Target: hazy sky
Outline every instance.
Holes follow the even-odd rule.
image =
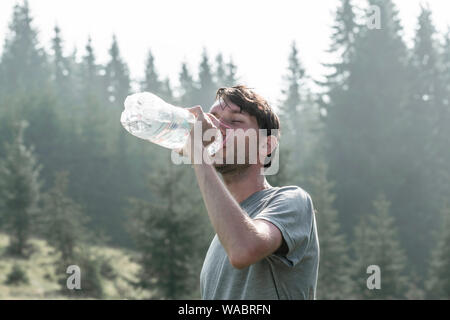
[[[227,60],[231,55],[238,66],[238,74],[244,83],[256,89],[271,101],[276,101],[282,86],[282,77],[286,69],[291,41],[296,40],[304,66],[311,77],[318,79],[325,72],[321,64],[330,60],[325,50],[329,47],[333,14],[338,0],[276,0],[269,1],[257,0],[166,0],[162,1],[142,0],[29,0],[35,27],[40,31],[40,39],[48,49],[55,22],[60,26],[67,50],[71,52],[76,45],[79,55],[83,54],[88,35],[92,37],[99,62],[105,62],[113,33],[117,35],[122,55],[130,66],[132,78],[142,78],[147,50],[152,50],[159,73],[164,77],[169,76],[173,84],[177,84],[181,62],[186,60],[191,70],[196,72],[204,46],[212,59],[220,50]],[[410,39],[416,27],[421,0],[396,0],[407,38]],[[428,0],[438,31],[446,31],[450,23],[450,0]],[[17,0],[0,0],[0,43],[3,43],[13,6]]]

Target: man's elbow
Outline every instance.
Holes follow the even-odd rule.
[[[261,258],[258,252],[257,248],[256,248],[248,246],[247,247],[236,250],[230,254],[229,255],[229,259],[230,263],[235,269],[242,270],[246,268],[260,260]]]
[[[247,262],[243,259],[239,259],[233,258],[230,257],[230,263],[234,269],[242,270],[250,266],[252,264]]]

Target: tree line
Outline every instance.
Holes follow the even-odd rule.
[[[336,12],[330,51],[336,59],[325,64],[329,71],[324,81],[316,81],[317,90],[312,91],[311,80],[301,61],[301,44],[292,43],[283,87],[276,105],[281,118],[280,172],[268,180],[273,185],[299,185],[311,194],[316,211],[321,251],[317,298],[325,299],[446,298],[450,297],[449,172],[450,154],[447,141],[450,116],[450,33],[439,35],[435,29],[429,8],[422,5],[412,48],[406,45],[396,7],[390,0],[370,0],[366,3],[381,8],[381,29],[371,30],[359,22],[369,12],[356,9],[351,0],[341,0]],[[0,62],[0,228],[11,236],[9,254],[28,256],[30,236],[44,237],[59,254],[61,267],[74,260],[83,262],[90,271],[93,296],[101,297],[100,267],[88,249],[89,244],[100,242],[133,248],[139,252],[141,269],[137,286],[154,292],[152,298],[198,298],[198,278],[204,256],[213,235],[193,173],[189,168],[170,164],[170,151],[130,136],[121,126],[119,120],[125,97],[131,93],[133,80],[141,91],[151,91],[173,104],[188,107],[199,104],[206,107],[212,104],[217,88],[239,84],[237,66],[220,53],[212,60],[205,51],[195,74],[185,61],[181,64],[177,85],[161,76],[152,52],[148,51],[143,79],[131,80],[128,67],[121,55],[118,38],[112,37],[108,62],[103,65],[97,62],[93,41],[90,37],[80,55],[76,50],[67,56],[61,30],[55,25],[50,53],[39,44],[28,2],[15,5]],[[382,290],[367,290],[368,265],[378,265],[382,273]]]

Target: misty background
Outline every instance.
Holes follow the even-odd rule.
[[[303,3],[300,18],[272,2],[237,5],[209,3],[201,20],[202,7],[163,9],[164,14],[136,10],[134,15],[121,15],[114,3],[115,14],[107,16],[108,4],[99,0],[86,17],[97,16],[99,21],[79,17],[67,25],[63,17],[51,22],[41,9],[50,7],[46,1],[10,1],[8,17],[2,10],[0,89],[0,299],[91,298],[162,299],[199,298],[199,273],[213,233],[191,166],[174,166],[170,161],[170,151],[129,135],[119,123],[125,97],[135,91],[151,91],[177,106],[188,107],[199,104],[208,110],[219,87],[246,83],[269,100],[281,116],[280,172],[268,180],[273,186],[297,185],[309,192],[315,205],[321,251],[317,299],[450,299],[450,147],[450,30],[441,3],[380,0],[358,1],[328,1],[326,9]],[[109,21],[122,20],[138,29],[143,18],[167,21],[158,28],[123,34],[119,22],[112,28],[101,20]],[[66,289],[66,268],[74,263],[82,268],[82,291]],[[367,290],[368,265],[379,265],[382,273],[382,290]],[[276,20],[264,19],[258,25],[245,18],[257,16],[258,8],[273,9],[273,16],[290,22],[276,30]],[[368,29],[369,5],[380,7],[382,29]],[[191,13],[196,37],[183,37],[185,23],[176,17]],[[52,24],[51,34],[41,37],[40,30],[45,15],[45,26]],[[109,37],[91,35],[102,29]],[[62,2],[57,2],[56,10],[64,10]],[[318,16],[311,13],[327,11]]]

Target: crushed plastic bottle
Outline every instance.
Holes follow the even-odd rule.
[[[195,121],[195,116],[190,112],[183,108],[174,106],[166,102],[155,94],[147,92],[133,94],[128,96],[123,104],[125,108],[121,115],[121,124],[128,132],[137,137],[141,138],[170,149],[178,149],[183,147],[187,142],[191,130]],[[218,129],[215,139],[207,148],[209,154],[213,155],[222,147],[223,139],[221,132]]]

